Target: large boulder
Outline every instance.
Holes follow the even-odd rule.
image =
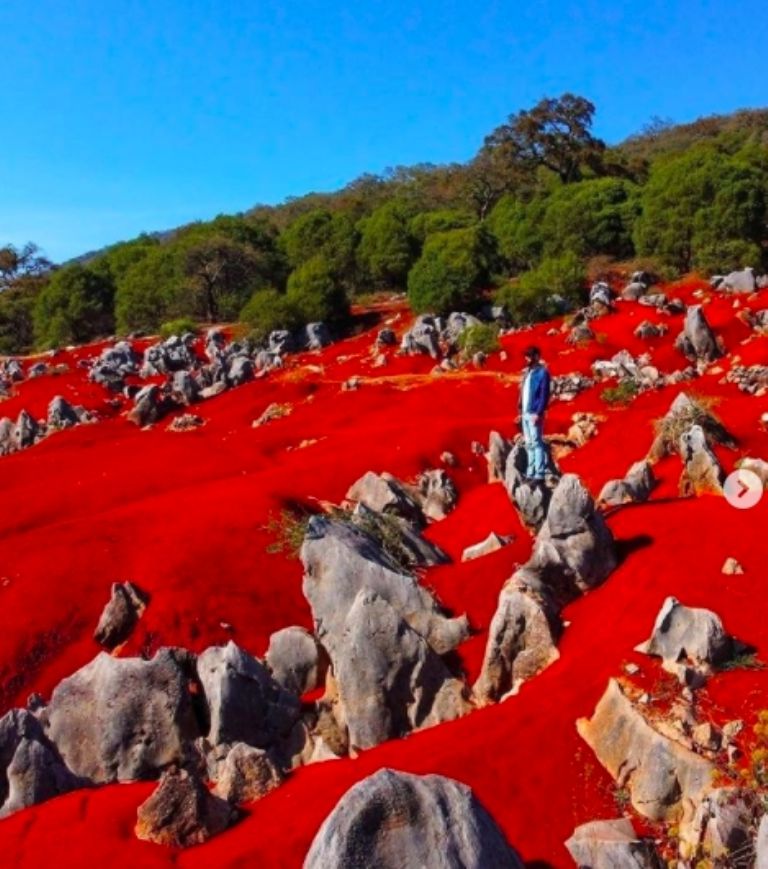
[[[440,656],[435,652],[422,635],[413,630],[387,600],[370,590],[360,590],[348,612],[340,636],[335,639],[330,654],[338,690],[339,718],[348,728],[350,746],[354,749],[370,748],[388,739],[401,737],[414,730],[459,717],[467,710],[463,683],[452,675]]]
[[[48,405],[47,416],[47,425],[49,429],[62,429],[74,426],[81,422],[82,409],[80,415],[74,407],[61,396],[55,396]]]
[[[504,479],[505,487],[510,498],[518,512],[524,525],[533,530],[540,528],[546,517],[551,497],[551,490],[541,482],[529,480],[527,476],[527,455],[524,445],[518,441],[512,448],[507,457]]]
[[[298,698],[277,683],[263,664],[231,641],[224,647],[210,647],[200,654],[197,660],[197,670],[208,707],[210,725],[207,738],[212,745],[240,742],[262,748],[269,746],[288,733],[299,717],[300,710]]]
[[[385,553],[379,542],[363,530],[349,523],[331,520],[323,516],[314,516],[310,521],[301,552],[304,567],[303,592],[311,607],[317,638],[333,658],[350,610],[360,590],[372,591],[389,603],[412,628],[422,635],[438,654],[443,654],[453,649],[469,635],[466,617],[449,618],[444,615],[432,595]]]
[[[734,655],[735,647],[733,638],[727,634],[719,617],[711,611],[701,608],[690,608],[683,605],[674,597],[669,596],[664,602],[657,616],[650,638],[636,648],[640,652],[661,658],[665,669],[684,678],[690,669],[705,676],[715,668],[729,661]]]
[[[230,386],[239,386],[253,379],[254,375],[254,366],[252,361],[248,356],[242,355],[236,355],[230,360],[227,375],[227,381]]]
[[[147,603],[147,597],[134,583],[112,583],[110,599],[102,612],[94,634],[94,640],[110,651],[120,645],[128,639],[138,620],[143,613]]]
[[[677,348],[692,360],[708,363],[722,356],[722,352],[718,344],[714,334],[705,316],[701,304],[688,307],[685,317],[683,332],[679,335],[676,341]]]
[[[500,594],[496,611],[491,622],[481,673],[473,688],[474,697],[482,704],[499,701],[508,694],[515,692],[524,681],[531,678],[558,659],[557,641],[562,630],[557,607],[551,597],[541,585],[528,586],[522,577],[516,575],[504,585]]]
[[[14,424],[9,418],[5,417],[0,419],[0,456],[8,455],[16,451],[17,448],[14,436]]]
[[[200,385],[188,370],[180,370],[173,373],[172,386],[172,395],[174,400],[181,405],[188,405],[197,402],[200,398]]]
[[[402,869],[407,866],[427,869],[522,869],[523,864],[491,817],[465,785],[438,775],[420,776],[383,769],[355,785],[344,795],[318,831],[304,862],[304,869],[360,869],[363,865],[382,869]]]
[[[323,682],[327,665],[327,656],[312,634],[297,625],[279,630],[271,635],[265,658],[265,662],[276,682],[286,690],[299,696],[320,686]]]
[[[743,269],[734,271],[723,277],[722,281],[719,285],[720,289],[736,293],[750,293],[754,292],[758,289],[756,276],[754,269],[749,266]]]
[[[186,745],[198,736],[199,731],[189,687],[193,667],[189,654],[181,650],[163,648],[150,661],[134,658],[114,658],[103,651],[88,664],[58,684],[53,692],[50,703],[41,713],[47,735],[56,746],[67,765],[75,774],[96,783],[153,778],[166,766],[186,760]]]
[[[630,820],[626,818],[607,820],[598,820],[579,825],[564,845],[578,867],[588,867],[588,869],[663,869],[664,864],[654,850],[652,842],[638,838]]]
[[[139,839],[179,848],[200,844],[228,828],[237,818],[237,812],[230,803],[210,792],[202,781],[191,772],[173,768],[164,773],[156,789],[138,809],[135,833]]]
[[[439,335],[440,329],[440,323],[433,317],[429,315],[422,315],[417,318],[412,328],[405,333],[401,340],[401,352],[409,354],[427,354],[436,360],[440,355]]]
[[[36,420],[25,410],[21,410],[18,416],[13,432],[13,439],[17,449],[23,449],[34,445],[38,439],[43,435],[40,427]]]
[[[86,784],[69,770],[56,749],[45,735],[39,721],[28,710],[12,709],[0,719],[0,818],[23,808],[36,804]]]
[[[537,536],[531,558],[522,570],[529,576],[533,574],[551,591],[559,602],[564,603],[603,582],[618,564],[613,537],[589,492],[576,474],[566,474],[560,480],[552,495],[547,516]]]
[[[712,784],[716,769],[711,762],[657,731],[632,702],[616,680],[611,679],[591,718],[577,721],[577,730],[619,786],[628,790],[633,808],[642,816],[652,821],[678,822],[685,812],[689,813]]]
[[[158,421],[164,413],[164,405],[159,387],[155,384],[149,384],[138,391],[134,397],[134,405],[127,415],[128,419],[140,427],[144,427]]]

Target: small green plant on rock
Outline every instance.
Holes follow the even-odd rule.
[[[614,405],[627,405],[635,398],[639,390],[637,383],[632,380],[622,380],[615,386],[606,388],[601,392],[601,397],[606,403]]]
[[[458,337],[458,345],[464,356],[470,357],[479,352],[487,355],[500,349],[499,334],[499,326],[495,324],[480,323],[467,327]]]

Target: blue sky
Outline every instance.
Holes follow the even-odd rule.
[[[768,17],[763,0],[630,0],[623,2],[548,0],[532,3],[443,0],[384,2],[237,0],[1,0],[2,66],[1,71],[0,244],[35,240],[57,261],[136,234],[313,191],[334,189],[362,173],[400,164],[465,160],[476,151],[484,135],[514,111],[568,90],[588,97],[597,105],[596,132],[611,143],[637,130],[654,115],[685,121],[706,114],[768,104],[765,82]]]

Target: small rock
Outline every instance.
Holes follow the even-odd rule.
[[[147,597],[138,587],[128,581],[124,583],[113,583],[111,591],[111,598],[102,613],[94,634],[94,640],[110,651],[127,640],[138,620],[146,608]]]
[[[157,788],[147,800],[138,808],[135,832],[139,839],[173,847],[187,847],[205,842],[213,836],[224,831],[236,820],[237,814],[229,802],[212,794],[200,779],[187,771],[173,768],[163,774]]]
[[[725,561],[722,568],[722,573],[726,575],[740,575],[744,574],[744,570],[740,563],[734,557],[728,557]]]
[[[485,540],[464,549],[462,556],[462,562],[470,561],[499,550],[510,543],[513,538],[499,535],[492,531]]]

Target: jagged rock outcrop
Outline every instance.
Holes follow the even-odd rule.
[[[0,418],[0,456],[5,456],[15,452],[17,448],[14,436],[14,426],[12,421],[6,417]]]
[[[424,471],[418,478],[416,499],[425,517],[438,522],[454,509],[458,500],[458,491],[446,471],[442,469]]]
[[[182,336],[173,335],[163,341],[157,343],[146,348],[140,371],[142,377],[148,377],[160,374],[171,374],[177,371],[193,368],[197,363],[197,359],[193,349],[194,336],[190,334]]]
[[[507,462],[510,453],[512,449],[512,443],[496,431],[491,431],[489,438],[489,445],[486,454],[486,458],[488,465],[488,482],[504,481]]]
[[[400,352],[410,354],[426,354],[435,359],[439,358],[441,354],[439,342],[440,325],[435,318],[430,315],[420,315],[416,320],[412,328],[402,335]]]
[[[616,506],[628,503],[638,503],[646,501],[649,497],[656,483],[650,463],[646,459],[633,464],[623,479],[607,481],[598,498],[598,503],[610,506]]]
[[[734,640],[726,632],[719,617],[708,609],[684,607],[675,597],[670,596],[664,602],[655,622],[650,639],[637,646],[637,650],[646,654],[661,657],[664,668],[677,675],[684,681],[690,681],[688,672],[692,671],[702,676],[708,676],[713,669],[727,662],[733,657],[735,649]]]
[[[754,865],[752,859],[753,849],[752,840],[756,822],[757,809],[755,792],[735,787],[723,787],[710,790],[697,805],[692,819],[680,826],[680,856],[695,865],[704,860],[711,861],[711,865],[740,867]]]
[[[219,769],[214,793],[232,804],[256,801],[281,784],[284,776],[267,751],[242,743],[236,743],[228,752]]]
[[[667,330],[667,326],[663,324],[655,324],[647,320],[645,320],[637,326],[634,332],[635,336],[644,340],[647,340],[659,338],[666,334]]]
[[[86,412],[81,408],[75,408],[61,396],[55,396],[48,405],[47,414],[47,425],[49,429],[54,430],[62,429],[72,427],[83,421],[87,416]]]
[[[94,633],[94,639],[101,645],[111,651],[127,640],[146,607],[148,596],[132,583],[112,583],[110,601],[105,605]]]
[[[466,785],[438,775],[419,776],[387,769],[382,769],[355,785],[344,795],[318,831],[304,862],[304,869],[358,869],[363,865],[386,869],[416,866],[426,869],[522,869],[523,863],[507,842],[494,821]]]
[[[733,271],[727,275],[717,279],[713,277],[713,285],[719,289],[736,293],[750,293],[755,292],[758,288],[757,280],[754,269],[750,267],[743,268],[745,269]]]
[[[341,731],[348,731],[351,747],[368,747],[384,739],[461,714],[465,709],[463,684],[452,676],[441,657],[468,636],[467,617],[449,618],[442,614],[434,598],[409,574],[403,572],[372,537],[351,524],[313,516],[301,552],[305,572],[303,591],[311,606],[317,637],[331,659],[333,676],[325,692],[334,703],[333,712]]]
[[[163,648],[150,660],[135,658],[114,658],[103,651],[88,664],[58,684],[54,690],[49,705],[39,713],[47,735],[56,746],[68,767],[77,775],[97,784],[155,777],[162,769],[185,760],[187,744],[198,736],[199,730],[189,686],[193,668],[189,653],[177,649]]]
[[[531,678],[558,659],[557,641],[562,630],[558,609],[552,597],[540,583],[527,584],[522,577],[515,575],[502,588],[496,610],[491,623],[481,673],[473,688],[474,697],[482,704],[498,701],[508,694],[516,691],[523,682]]]
[[[623,299],[631,301],[637,301],[648,293],[649,286],[645,282],[637,280],[632,280],[624,287],[621,294]]]
[[[313,322],[307,324],[303,329],[301,335],[301,345],[307,349],[312,350],[318,350],[328,346],[331,342],[331,337],[328,329],[324,322]]]
[[[348,612],[342,631],[329,650],[338,687],[339,716],[348,729],[350,746],[355,749],[369,748],[389,739],[404,736],[410,731],[460,717],[467,709],[463,683],[451,674],[442,659],[419,633],[382,597],[370,590],[360,590]]]
[[[504,479],[505,487],[509,496],[516,508],[523,523],[530,529],[538,529],[544,521],[551,497],[551,489],[540,482],[532,481],[527,478],[528,457],[523,443],[519,441],[511,449],[507,458]],[[558,470],[554,467],[550,455],[548,472],[558,474]]]
[[[89,380],[102,385],[114,392],[120,392],[123,388],[126,376],[138,373],[139,368],[138,364],[139,358],[128,341],[119,341],[111,347],[104,348],[100,355],[94,360],[89,373]]]
[[[233,387],[242,385],[252,380],[254,376],[254,366],[252,361],[248,356],[242,355],[235,355],[229,362],[227,373],[227,384]]]
[[[589,300],[591,305],[601,305],[608,309],[612,307],[613,292],[609,284],[604,281],[598,281],[591,286]]]
[[[39,424],[26,410],[22,410],[19,414],[13,430],[13,440],[16,449],[24,449],[34,445],[43,433]]]
[[[699,801],[712,784],[715,768],[711,762],[657,731],[634,705],[616,680],[611,679],[591,718],[577,721],[577,730],[619,786],[628,790],[633,808],[641,815],[653,821],[676,822]]]
[[[377,512],[368,508],[362,503],[358,503],[352,513],[352,522],[381,543],[390,554],[396,557],[397,564],[406,568],[432,566],[450,562],[450,557],[437,545],[423,537],[419,527],[395,514]]]
[[[510,543],[513,538],[500,535],[495,532],[491,532],[485,540],[464,549],[462,556],[462,561],[464,562],[476,559],[497,551]]]
[[[681,392],[676,397],[664,417],[657,426],[657,433],[648,455],[648,461],[655,462],[673,453],[680,453],[681,448],[680,437],[694,425],[702,426],[709,442],[723,445],[729,448],[735,448],[737,444],[735,439],[715,416],[702,404],[691,399],[685,392]]]
[[[710,449],[705,431],[701,425],[695,424],[680,436],[680,452],[684,465],[683,471],[680,482],[680,492],[684,495],[692,494],[697,495],[708,493],[720,493],[726,476],[714,452]]]
[[[237,812],[229,802],[211,793],[197,776],[187,770],[171,769],[164,773],[155,791],[138,809],[135,833],[138,838],[158,844],[176,847],[187,847],[200,844],[228,828],[237,818]]]
[[[630,820],[625,818],[606,820],[598,820],[579,825],[564,845],[578,867],[587,867],[587,869],[663,869],[664,865],[654,849],[652,842],[638,838]]]
[[[26,710],[12,709],[0,719],[0,818],[24,808],[39,803],[87,784],[69,770],[53,744],[49,741],[36,717]]]
[[[707,363],[711,362],[723,355],[712,330],[705,316],[701,304],[688,307],[685,318],[683,331],[676,340],[676,347],[691,360]]]
[[[561,630],[559,614],[563,605],[604,580],[616,566],[617,560],[613,538],[593,500],[577,476],[569,474],[562,477],[552,496],[547,516],[537,536],[531,557],[503,587],[491,625],[481,673],[474,687],[475,696],[483,703],[499,699],[557,659],[556,643]]]
[[[164,413],[164,405],[159,387],[155,384],[149,384],[138,391],[134,397],[134,405],[127,415],[129,420],[142,428],[158,421]]]
[[[299,718],[300,710],[297,695],[283,689],[272,677],[263,664],[231,641],[225,646],[209,647],[197,657],[197,671],[207,703],[210,725],[206,740],[213,745],[241,742],[261,748],[269,746],[288,733]]]
[[[318,639],[333,657],[335,640],[341,635],[347,614],[360,590],[373,591],[389,603],[440,655],[450,651],[468,636],[467,617],[449,618],[444,615],[432,595],[409,574],[403,572],[370,535],[348,523],[334,521],[322,516],[314,516],[310,521],[301,552],[304,569],[303,592],[311,607]]]
[[[190,405],[200,400],[200,385],[188,370],[179,370],[174,373],[172,381],[171,392],[174,401],[180,405]]]
[[[323,682],[327,665],[327,655],[311,633],[297,625],[279,630],[271,635],[265,658],[265,662],[276,682],[286,690],[299,696],[318,687]]]
[[[420,527],[424,525],[424,517],[420,506],[416,499],[399,480],[387,473],[377,474],[370,471],[365,474],[351,486],[346,495],[347,501],[363,504],[372,511],[397,515]]]

